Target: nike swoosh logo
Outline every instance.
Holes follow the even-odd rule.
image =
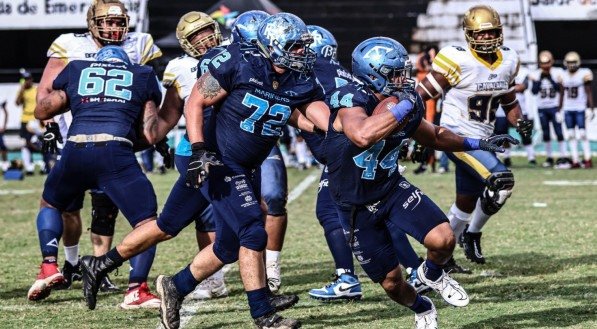
[[[343,286],[340,286],[338,289],[339,292],[344,292],[349,290],[359,285],[360,284],[352,284],[354,285],[344,286],[344,289]]]

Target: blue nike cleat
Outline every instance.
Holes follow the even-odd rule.
[[[324,301],[343,300],[360,300],[362,297],[361,285],[357,277],[347,273],[343,273],[334,281],[322,288],[318,289],[313,289],[309,291],[309,294],[312,298]]]

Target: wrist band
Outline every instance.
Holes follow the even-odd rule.
[[[477,150],[479,149],[480,139],[473,138],[469,138],[465,137],[463,143],[463,147],[465,151]]]
[[[394,116],[396,120],[400,123],[412,110],[414,108],[414,104],[407,100],[402,100],[391,108],[390,111]]]

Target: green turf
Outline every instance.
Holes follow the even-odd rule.
[[[464,260],[460,249],[456,250],[456,259],[474,270],[473,276],[455,276],[469,293],[472,301],[468,307],[460,309],[449,307],[435,293],[430,294],[438,309],[441,328],[597,328],[597,245],[596,238],[597,186],[547,186],[542,183],[547,180],[597,180],[597,170],[557,171],[526,167],[521,159],[516,159],[514,171],[517,181],[513,196],[503,210],[489,222],[484,231],[483,247],[489,263],[483,266],[475,266]],[[120,311],[116,305],[122,301],[122,294],[100,295],[96,311],[88,311],[83,302],[79,282],[70,291],[54,291],[50,297],[39,303],[27,302],[26,293],[36,274],[40,259],[35,223],[43,177],[28,177],[22,182],[0,182],[0,328],[155,328],[158,323],[157,311]],[[307,290],[326,284],[333,272],[333,263],[327,249],[321,228],[314,216],[314,200],[316,188],[316,182],[304,194],[289,205],[289,227],[282,257],[283,292],[299,294],[301,299],[298,305],[282,314],[302,319],[304,328],[412,328],[414,321],[411,311],[389,301],[380,287],[363,279],[364,298],[361,302],[325,304],[309,299]],[[188,324],[188,328],[251,328],[251,322],[236,265],[226,276],[231,297],[199,304],[197,313]],[[193,229],[189,227],[175,239],[159,245],[150,280],[159,274],[173,274],[189,262],[197,250]],[[428,174],[413,176],[411,164],[406,176],[447,211],[454,195],[453,174]],[[160,204],[164,202],[176,174],[171,172],[165,176],[151,175]],[[301,171],[291,170],[289,174],[290,189],[308,175],[318,175],[317,170]],[[129,229],[124,219],[119,216],[116,239],[120,240]],[[128,267],[123,266],[115,280],[121,287],[125,286]],[[82,253],[90,253],[90,244],[85,233],[81,246]],[[32,194],[5,194],[6,190],[33,190]],[[84,223],[89,223],[89,203],[83,211]],[[547,207],[535,207],[533,203],[545,203]],[[416,250],[422,253],[422,248],[416,244]]]

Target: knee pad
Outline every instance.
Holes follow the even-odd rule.
[[[273,198],[264,198],[266,202],[267,206],[267,214],[273,216],[281,216],[286,215],[287,211],[286,208],[286,204],[287,202],[285,197],[275,197]]]
[[[91,193],[92,212],[91,231],[92,233],[104,236],[114,236],[115,222],[118,213],[118,208],[106,194],[102,193]]]
[[[508,171],[506,172],[498,172],[492,173],[486,182],[487,186],[482,195],[480,201],[483,212],[488,215],[492,215],[498,212],[512,193],[512,189],[514,186],[514,175]]]
[[[262,251],[266,248],[268,237],[267,233],[265,229],[262,225],[257,225],[253,224],[245,229],[243,233],[239,237],[240,245],[246,248],[257,251]]]

